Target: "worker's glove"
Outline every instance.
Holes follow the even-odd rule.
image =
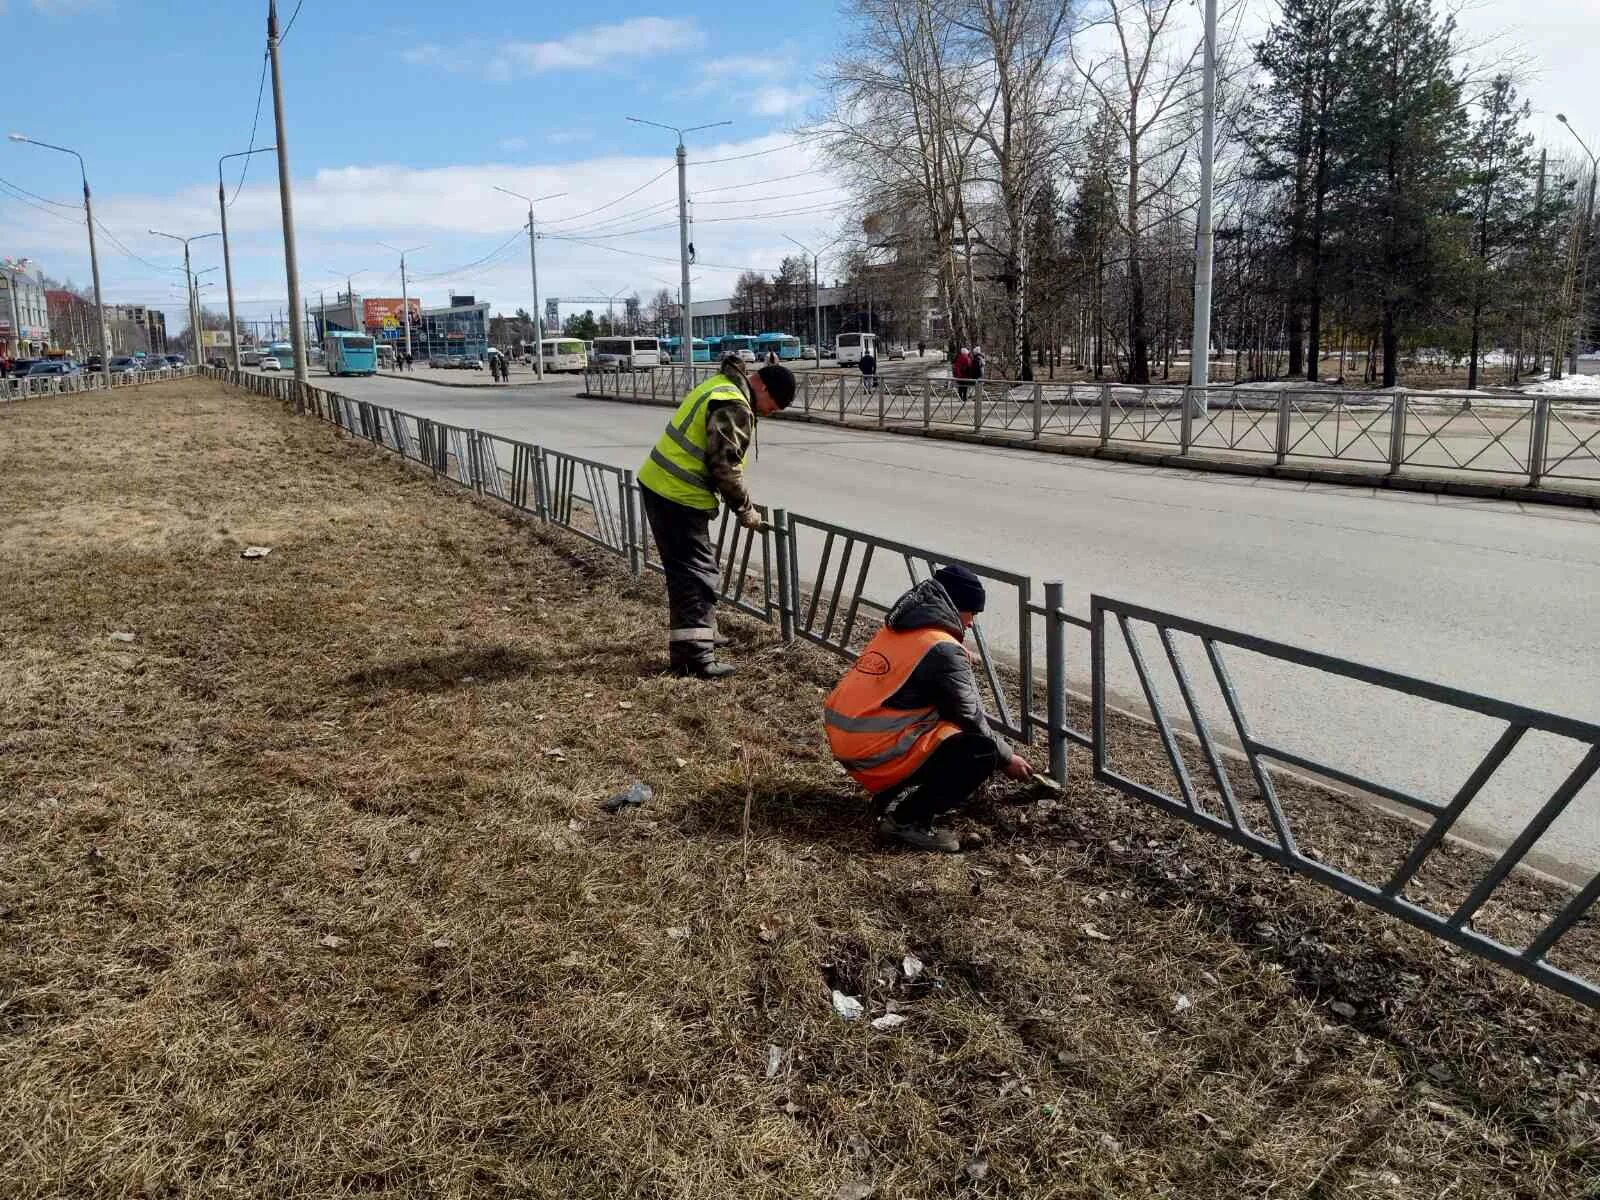
[[[1032,766],[1019,754],[1014,754],[1005,765],[1004,772],[1010,779],[1018,781],[1027,781],[1033,776]]]
[[[758,510],[752,507],[741,512],[739,516],[739,524],[744,528],[756,531],[763,531],[766,527],[766,523]]]

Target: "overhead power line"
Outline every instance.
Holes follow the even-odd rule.
[[[772,154],[778,153],[820,140],[827,135],[818,134],[808,138],[804,138],[785,145],[764,150],[706,160],[690,160],[693,165],[702,166],[766,156]]]
[[[632,190],[606,203],[587,211],[565,217],[548,220],[543,224],[550,225],[567,224],[609,208],[635,195],[672,173],[676,168],[675,164]]]
[[[268,51],[263,51],[260,77],[258,81],[258,92],[247,152],[243,157],[240,179],[235,191],[233,200],[228,203],[230,207],[236,202],[244,184],[249,165],[253,157],[256,136],[263,99],[269,56]]]

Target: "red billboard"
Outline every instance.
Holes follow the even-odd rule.
[[[363,299],[363,322],[367,330],[374,336],[392,338],[403,336],[405,302],[400,298]],[[410,319],[413,326],[420,324],[420,300],[414,298],[409,301]]]

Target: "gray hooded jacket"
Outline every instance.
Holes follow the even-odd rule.
[[[989,726],[976,677],[963,645],[945,642],[930,649],[906,681],[885,703],[885,707],[908,710],[932,706],[940,717],[957,725],[964,731],[992,739],[1002,764],[1010,761],[1013,752],[1007,740]],[[941,584],[930,578],[916,585],[897,600],[884,623],[893,630],[911,630],[931,627],[944,630],[960,641],[966,635],[957,609]]]

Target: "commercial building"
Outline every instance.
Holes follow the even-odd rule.
[[[452,295],[450,304],[441,308],[421,309],[419,326],[413,328],[413,353],[419,359],[442,358],[461,356],[471,359],[483,358],[489,346],[489,302],[478,303],[473,295]]]
[[[308,306],[314,321],[315,339],[319,346],[329,332],[357,332],[363,328],[362,300],[357,293],[336,293],[333,303],[322,302],[320,295],[318,305]]]
[[[43,354],[51,342],[48,303],[42,281],[32,263],[25,259],[0,261],[0,348],[6,354],[17,358]]]
[[[95,330],[95,307],[92,301],[66,289],[47,289],[45,293],[49,326],[52,332],[52,349],[64,351],[72,357],[80,361],[99,351],[99,337]]]
[[[421,305],[419,299],[394,297],[390,298],[367,298],[362,301],[363,326],[367,333],[377,340],[395,344],[403,348],[405,341],[406,310],[409,306],[413,338],[413,352],[415,352],[415,336],[421,321]]]

